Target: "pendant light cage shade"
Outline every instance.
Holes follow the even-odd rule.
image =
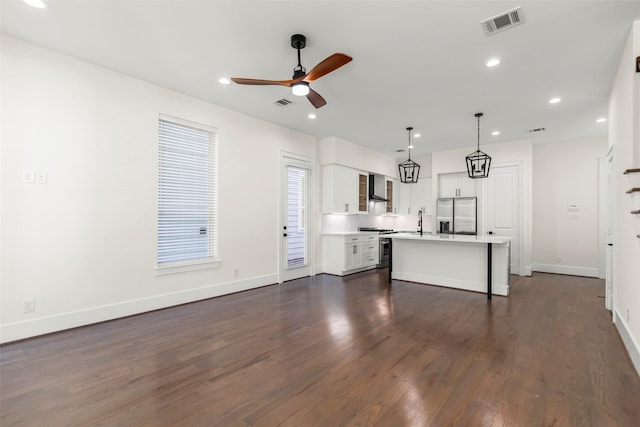
[[[480,129],[480,119],[483,115],[483,113],[478,113],[474,115],[478,120],[478,129],[477,150],[466,157],[467,170],[469,178],[475,179],[480,178],[486,178],[489,176],[489,172],[491,161],[491,157],[479,149]]]
[[[409,159],[403,162],[398,165],[399,171],[400,179],[402,183],[417,183],[419,175],[420,165],[416,163],[409,158]]]
[[[475,152],[470,154],[466,157],[467,169],[469,178],[485,178],[489,176],[489,170],[491,161],[491,157],[479,150]]]
[[[399,169],[399,174],[401,183],[417,183],[419,176],[420,165],[415,162],[411,160],[410,156],[411,148],[411,132],[413,129],[413,127],[407,127],[406,129],[409,135],[408,154],[408,160],[403,162],[398,165]]]

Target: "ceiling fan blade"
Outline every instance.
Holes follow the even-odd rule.
[[[308,94],[306,96],[307,98],[316,109],[326,105],[326,101],[320,94],[316,92],[312,89],[310,89]]]
[[[337,69],[351,61],[352,57],[342,53],[335,53],[322,61],[313,68],[303,79],[303,80],[307,82],[311,82]]]
[[[264,80],[258,79],[236,78],[231,77],[231,80],[238,84],[251,85],[275,85],[290,86],[295,80]]]

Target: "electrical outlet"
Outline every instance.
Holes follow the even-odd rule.
[[[35,311],[35,299],[26,299],[28,300],[24,300],[24,313],[30,313]]]
[[[239,268],[235,268],[234,271],[234,277],[239,277]]]

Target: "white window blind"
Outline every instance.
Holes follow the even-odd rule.
[[[306,229],[308,220],[309,210],[308,190],[309,184],[309,170],[292,166],[287,166],[287,268],[296,268],[308,265],[308,246]]]
[[[216,261],[217,257],[217,130],[178,119],[160,118],[159,123],[159,170],[158,245],[157,250],[158,266],[165,266],[173,264]]]

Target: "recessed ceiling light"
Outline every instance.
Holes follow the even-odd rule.
[[[486,66],[489,67],[494,67],[500,64],[501,60],[497,58],[493,58],[488,61],[487,60]]]
[[[315,119],[317,118],[316,114],[312,113],[311,112],[308,116],[309,119]]]
[[[48,7],[46,3],[42,0],[23,0],[25,3],[29,5],[34,7],[43,9]]]
[[[224,77],[222,77],[218,80],[220,84],[227,85],[231,83],[231,82],[228,78]]]
[[[555,104],[561,102],[561,98],[559,97],[553,97],[555,98],[551,98],[549,101],[550,104]]]
[[[419,133],[417,133],[415,134],[414,135],[415,138],[420,138],[421,136],[421,134]]]
[[[414,148],[413,145],[409,145],[408,148],[410,149]]]
[[[494,131],[490,134],[493,136],[497,136],[500,135],[500,132],[498,131]]]
[[[598,123],[603,123],[607,121],[607,119],[603,117],[599,118],[595,121]]]

